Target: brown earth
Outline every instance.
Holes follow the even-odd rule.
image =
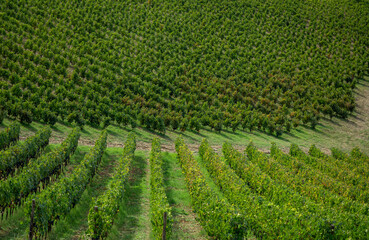
[[[146,142],[142,141],[138,141],[136,144],[136,150],[141,151],[151,151],[151,143]],[[174,143],[170,143],[172,144],[162,144],[161,147],[162,152],[169,152],[174,153],[176,152]],[[78,143],[79,146],[90,146],[90,147],[94,146],[95,142],[87,139],[80,138],[79,142]],[[187,144],[187,145],[191,152],[198,153],[198,151],[200,144]],[[124,143],[112,142],[108,142],[107,147],[118,147],[122,148],[124,147]],[[62,143],[64,139],[62,138],[57,138],[53,137],[55,138],[50,138],[49,144],[58,144]],[[211,147],[216,151],[214,152],[221,153],[222,151],[222,145],[211,145]],[[232,146],[238,151],[242,152],[245,150],[245,146],[235,145]],[[268,154],[270,153],[270,149],[265,148],[265,149],[261,148],[261,150],[259,147],[259,151]],[[282,147],[281,149],[284,153],[288,153],[290,148],[286,147]],[[24,141],[28,136],[21,136],[19,140]],[[323,152],[329,153],[331,151],[328,149],[322,149]],[[307,152],[309,148],[302,148],[303,151]]]

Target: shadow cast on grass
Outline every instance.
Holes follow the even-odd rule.
[[[291,132],[289,132],[286,131],[282,133],[290,137],[298,139],[301,138],[297,136]]]
[[[276,135],[271,134],[268,132],[260,130],[254,130],[254,131],[250,133],[251,132],[247,133],[251,136],[252,135],[265,140],[267,142],[272,142],[276,140],[288,142],[290,142],[290,140],[282,136],[286,135],[284,134],[289,135],[285,133],[284,131],[282,135],[277,137]]]
[[[365,117],[363,113],[361,112],[359,112],[355,111],[354,113],[349,115],[348,119],[344,119],[342,120],[346,122],[346,121],[350,121],[349,119],[354,119],[361,122],[365,122],[365,120],[361,117],[359,116],[361,116]]]
[[[190,132],[200,137],[205,138],[207,137],[201,133],[201,128],[200,131],[190,130],[187,131]]]
[[[162,139],[169,141],[171,141],[171,139],[166,135],[162,133],[158,132],[155,131],[144,127],[139,128],[146,132],[156,136]]]
[[[32,132],[35,132],[33,133],[37,132],[37,129],[30,124],[27,124],[21,123],[21,126]]]
[[[124,200],[120,206],[120,210],[116,220],[115,225],[118,231],[115,235],[121,235],[119,236],[113,236],[114,232],[108,239],[135,239],[135,234],[137,230],[139,220],[138,217],[140,216],[142,209],[140,208],[142,192],[141,185],[144,180],[145,172],[146,167],[147,169],[145,158],[141,156],[135,156],[134,160],[131,166],[129,177],[127,184],[125,193]]]
[[[23,204],[22,206],[15,210],[11,216],[9,216],[6,220],[5,215],[1,217],[0,218],[0,239],[10,239],[25,238],[29,232],[29,226],[30,218],[27,214],[26,216],[24,206]]]
[[[181,169],[177,161],[176,156],[163,155],[163,171],[165,191],[168,201],[172,209],[173,226],[172,231],[172,239],[191,239],[192,235],[188,234],[183,228],[182,224],[186,215],[189,213],[185,210],[186,206],[191,209],[191,201],[190,196],[187,189]]]
[[[142,136],[144,134],[140,133],[140,132],[138,128],[128,129],[127,127],[125,130],[129,131],[127,132],[132,132],[133,133],[138,137]]]
[[[200,140],[193,137],[187,134],[186,135],[186,130],[185,132],[181,132],[180,135],[181,136],[183,136],[183,138],[189,139],[194,142],[200,142]]]
[[[240,136],[240,133],[237,131],[242,131],[240,130],[245,131],[240,128],[239,128],[235,131],[228,129],[224,129],[221,131],[230,135],[239,136]]]
[[[168,187],[170,184],[170,183],[169,179],[172,178],[172,172],[174,171],[173,168],[172,163],[170,163],[166,157],[163,157],[163,153],[162,152],[163,162],[163,170],[164,184],[166,191],[167,198],[170,205],[175,204],[175,202],[173,196],[173,189]],[[173,213],[173,217],[175,217],[175,213]]]
[[[215,134],[229,140],[234,140],[228,136],[224,133],[227,133],[227,130],[223,129],[219,132],[217,132],[217,131],[205,128],[202,128],[204,129],[200,129],[206,131],[211,134]],[[233,131],[232,134],[234,134]]]
[[[302,125],[304,126],[300,126],[306,131],[300,131],[303,133],[307,133],[305,132],[310,131],[314,132],[314,134],[319,134],[324,136],[328,136],[327,133],[324,132],[316,128],[311,128],[313,127]],[[324,126],[320,124],[319,124],[316,126]]]
[[[60,130],[59,128],[54,125],[52,126],[51,127],[52,131],[60,133],[65,133],[65,132]]]
[[[125,137],[121,134],[119,133],[118,133],[115,131],[108,128],[107,127],[107,131],[109,135],[121,138]]]
[[[86,135],[91,135],[91,133],[90,132],[85,129],[87,128],[83,128],[82,130],[81,128],[81,133],[82,133]]]
[[[339,120],[343,120],[335,117],[331,118],[329,118],[323,117],[322,120],[324,120],[329,123],[336,126],[340,127],[342,126],[340,122],[339,121]]]

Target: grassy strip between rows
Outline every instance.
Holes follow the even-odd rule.
[[[197,220],[196,221],[197,215],[193,211],[191,207],[191,198],[186,185],[185,178],[184,174],[181,169],[180,164],[177,159],[177,153],[162,152],[161,155],[163,159],[163,167],[164,181],[166,188],[166,194],[168,198],[169,203],[172,209],[173,221],[172,231],[171,238],[180,240],[183,239],[194,239],[201,240],[208,239],[208,235]]]
[[[31,193],[37,191],[40,183],[48,184],[51,176],[54,175],[58,176],[60,174],[63,164],[67,164],[70,157],[74,152],[78,145],[78,140],[81,132],[76,127],[62,144],[60,147],[47,154],[40,157],[32,162],[21,170],[16,176],[10,177],[5,180],[0,182],[0,211],[2,215],[7,208],[11,212],[16,206],[20,205],[25,198]]]
[[[106,146],[107,135],[107,131],[103,131],[101,135],[96,142],[94,147],[90,151],[84,158],[78,167],[69,176],[65,176],[56,183],[35,196],[30,196],[26,204],[26,213],[31,215],[33,206],[31,199],[35,199],[34,215],[34,219],[31,225],[33,228],[33,236],[38,237],[45,236],[50,230],[52,225],[62,217],[66,216],[70,211],[78,202],[88,184],[95,174],[100,162]]]
[[[228,203],[224,199],[219,199],[213,190],[208,185],[197,163],[189,149],[184,143],[182,138],[178,138],[176,141],[176,150],[178,154],[178,159],[184,172],[188,190],[191,196],[192,205],[196,213],[198,214],[200,222],[209,235],[219,239],[241,239],[245,234],[245,229],[247,224],[244,219],[234,206]]]
[[[134,157],[134,153],[136,148],[135,136],[131,133],[125,144],[123,151],[123,155],[111,181],[109,182],[108,189],[94,201],[90,209],[88,217],[88,230],[89,236],[93,239],[101,239],[106,238],[113,224],[115,217],[117,213],[125,191],[126,183],[130,168],[131,163]],[[95,210],[95,206],[97,207]]]

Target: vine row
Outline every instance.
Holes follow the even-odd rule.
[[[319,149],[312,145],[309,151],[310,156],[301,151],[296,145],[292,145],[290,150],[290,154],[299,158],[299,160],[305,163],[315,169],[320,171],[328,176],[329,176],[347,185],[346,188],[350,198],[364,203],[369,203],[368,178],[356,174],[346,162],[337,160],[322,153]]]
[[[20,132],[20,124],[17,122],[13,122],[9,127],[0,132],[0,150],[2,150],[10,146],[10,144],[14,143],[14,142],[18,141]]]
[[[65,166],[68,162],[70,157],[74,152],[78,145],[78,140],[80,136],[80,132],[78,128],[75,128],[68,136],[58,148],[51,152],[36,159],[24,168],[15,176],[10,177],[3,181],[0,181],[0,211],[2,215],[6,209],[10,209],[10,214],[14,208],[22,203],[23,200],[31,193],[37,191],[40,187],[40,182],[45,185],[49,184],[51,175],[58,176],[61,172],[63,163]]]
[[[152,148],[150,156],[150,167],[151,171],[150,186],[150,216],[153,230],[154,238],[158,240],[162,239],[164,219],[164,212],[168,213],[167,214],[166,233],[166,237],[169,239],[171,235],[172,226],[173,222],[172,214],[172,210],[170,206],[166,195],[164,186],[163,167],[163,160],[161,154],[161,144],[159,138],[154,138],[152,142]]]
[[[63,177],[57,182],[37,195],[29,197],[26,203],[26,214],[31,216],[32,210],[32,203],[31,199],[35,199],[33,222],[31,223],[33,231],[32,235],[38,238],[46,235],[51,229],[52,225],[62,217],[67,215],[70,211],[78,202],[88,184],[95,174],[100,162],[106,146],[107,132],[105,129],[96,141],[95,145],[84,158],[79,165],[73,170],[72,174]]]
[[[134,157],[134,153],[136,148],[135,134],[130,134],[127,139],[124,146],[123,151],[123,155],[119,162],[118,166],[112,179],[109,183],[106,191],[95,200],[91,206],[88,217],[88,233],[92,239],[103,239],[107,237],[110,230],[114,221],[114,218],[119,210],[119,207],[124,193],[129,172],[131,163]]]
[[[297,211],[287,205],[277,205],[263,197],[252,192],[247,183],[238,176],[214,151],[204,138],[199,150],[200,155],[205,165],[215,182],[228,200],[242,210],[243,215],[249,224],[248,226],[258,239],[294,239],[297,235],[299,239],[317,238],[321,234],[320,229],[311,221],[307,221],[308,217],[304,212]],[[236,156],[229,144],[224,144],[223,149],[224,155],[229,163],[231,160],[232,156]],[[241,158],[232,160],[238,161],[244,160]]]
[[[223,199],[220,199],[207,183],[204,176],[201,171],[199,166],[189,149],[184,143],[182,138],[177,138],[175,143],[178,159],[184,173],[187,187],[191,197],[192,206],[199,217],[200,223],[208,234],[210,236],[220,239],[242,239],[246,232],[246,227],[248,223],[244,221],[244,217],[240,213],[235,207]]]
[[[267,158],[263,161],[253,161],[256,159],[250,158],[250,161],[256,164],[273,179],[286,185],[317,203],[321,204],[325,204],[331,208],[342,210],[351,213],[365,215],[369,212],[369,206],[366,204],[360,203],[356,201],[352,201],[347,195],[348,195],[347,191],[350,191],[345,184],[323,174],[319,171],[302,162],[298,158],[285,154],[273,144],[271,151],[271,157]],[[298,147],[293,145],[292,145],[290,149]]]
[[[338,211],[325,205],[315,203],[308,198],[303,196],[292,189],[284,185],[279,183],[279,181],[273,181],[269,175],[263,172],[254,164],[252,162],[264,162],[269,157],[265,154],[260,152],[251,144],[247,147],[246,151],[249,161],[240,161],[240,165],[239,168],[233,168],[242,178],[247,179],[247,183],[254,185],[254,187],[260,194],[265,196],[269,199],[273,199],[281,204],[286,205],[286,204],[310,215],[310,221],[319,222],[318,227],[324,235],[320,237],[331,238],[347,238],[364,239],[369,237],[368,225],[369,223],[366,216],[350,213],[343,211]],[[253,165],[257,167],[257,169],[252,167]]]
[[[45,127],[36,133],[36,135],[28,138],[24,141],[17,144],[5,150],[0,152],[0,179],[5,178],[16,170],[25,165],[26,165],[31,158],[36,158],[47,145],[48,145],[51,134],[51,127]]]

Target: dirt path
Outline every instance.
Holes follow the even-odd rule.
[[[187,236],[187,238],[181,236],[185,239],[191,239],[190,236],[194,236],[198,240],[203,240],[208,239],[205,235],[200,232],[204,231],[200,224],[196,219],[197,215],[193,212],[192,208],[184,205],[182,204],[178,204],[176,205],[172,205],[173,210],[174,209],[181,209],[182,211],[175,214],[175,216],[173,224],[173,228],[175,231],[179,231],[183,232],[184,236]]]
[[[142,141],[137,141],[136,146],[136,150],[141,151],[151,151],[151,143]],[[169,152],[174,153],[176,152],[174,143],[170,144],[162,144],[162,152]],[[78,145],[81,146],[90,146],[90,147],[94,146],[95,142],[81,138],[79,141]],[[191,151],[197,153],[200,145],[200,143],[196,144],[187,144],[187,145]],[[124,147],[124,143],[112,142],[108,142],[107,147],[119,147],[123,148]],[[50,138],[49,144],[58,144],[62,143],[64,139],[60,138]],[[217,153],[221,153],[222,145],[212,145],[212,147]],[[244,146],[237,145],[233,145],[234,148],[239,151],[242,152],[244,151],[246,147]],[[258,149],[261,151],[268,154],[270,153],[270,149]],[[288,153],[289,149],[290,148],[282,148],[282,152]],[[27,137],[25,136],[21,136],[19,140],[24,141]],[[307,149],[302,149],[305,150]]]
[[[136,150],[141,151],[151,151],[151,143],[142,141],[137,141],[136,146]],[[167,152],[174,153],[176,152],[174,143],[170,144],[162,144],[162,152]],[[86,139],[80,138],[79,142],[79,146],[90,146],[90,147],[94,146],[95,142]],[[187,145],[191,152],[198,153],[200,143],[195,144],[187,144]],[[125,143],[112,142],[108,142],[107,147],[118,147],[123,148]],[[64,139],[60,138],[50,138],[49,144],[58,144],[62,143]],[[222,154],[222,145],[210,145],[218,154]],[[243,153],[246,147],[239,145],[232,145],[236,150]],[[264,153],[270,154],[270,148],[258,148],[258,150]],[[289,147],[280,147],[284,153],[289,153]],[[330,150],[322,148],[323,153],[330,154]],[[309,148],[304,148],[300,148],[306,153],[308,153]],[[22,141],[26,139],[26,136],[21,136],[20,139]]]

